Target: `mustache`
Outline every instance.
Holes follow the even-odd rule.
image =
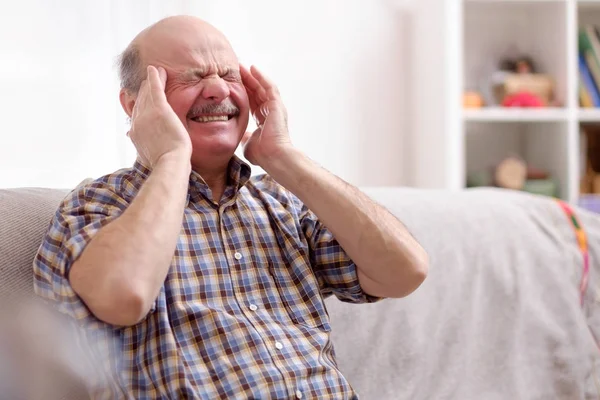
[[[192,118],[200,115],[207,114],[217,114],[238,115],[240,111],[239,108],[230,102],[226,103],[221,103],[217,104],[213,103],[197,106],[192,107],[188,113],[188,118]]]

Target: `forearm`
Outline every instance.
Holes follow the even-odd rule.
[[[157,296],[169,269],[181,228],[187,194],[190,168],[189,158],[168,155],[159,161],[132,202],[122,215],[101,229],[91,241],[71,269],[70,280],[74,289],[98,318],[117,325],[126,325],[136,322],[144,316]]]
[[[357,266],[360,283],[364,291],[374,296],[389,297],[403,297],[415,290],[422,282],[427,272],[427,254],[398,219],[359,190],[319,166],[299,151],[292,149],[283,156],[273,158],[263,168],[277,181],[293,193],[310,208],[330,231]]]

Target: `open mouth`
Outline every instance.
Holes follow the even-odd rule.
[[[195,122],[200,123],[221,122],[225,122],[237,117],[238,113],[236,112],[229,113],[202,114],[194,116],[190,116],[189,119]]]
[[[200,123],[204,123],[220,121],[226,121],[230,120],[235,116],[233,115],[211,115],[207,116],[198,116],[191,118],[190,119],[195,122]]]

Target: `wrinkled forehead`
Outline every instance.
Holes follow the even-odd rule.
[[[238,69],[238,58],[230,44],[222,34],[215,32],[182,31],[178,33],[174,31],[157,35],[151,40],[144,40],[141,53],[145,65],[152,64],[181,72],[193,68],[209,69],[220,68]]]

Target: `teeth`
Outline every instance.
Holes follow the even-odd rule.
[[[228,120],[228,116],[200,116],[193,119],[195,120],[195,121],[204,123],[208,122],[217,121],[226,121]]]

